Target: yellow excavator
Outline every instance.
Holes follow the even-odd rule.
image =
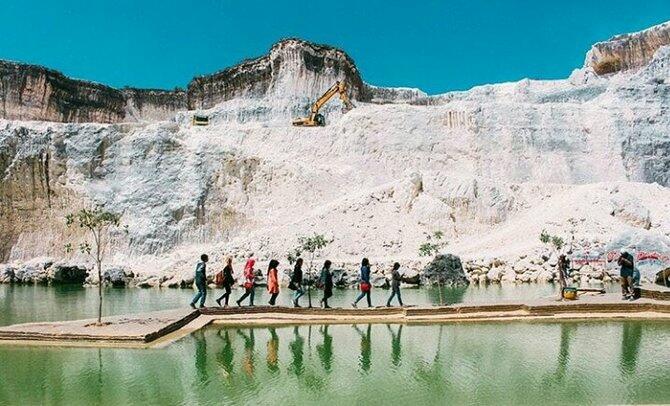
[[[347,92],[347,85],[342,81],[337,81],[334,85],[325,92],[311,107],[311,111],[308,117],[296,119],[292,122],[294,126],[325,126],[325,118],[319,111],[323,105],[327,103],[335,94],[339,94],[340,99],[344,105],[343,112],[345,113],[353,108],[354,106],[349,99]]]

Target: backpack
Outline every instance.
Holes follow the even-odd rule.
[[[215,285],[221,287],[219,286],[223,286],[224,282],[224,278],[223,271],[220,271],[215,274],[214,281]]]

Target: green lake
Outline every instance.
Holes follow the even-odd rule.
[[[405,404],[573,404],[670,403],[670,323],[647,321],[600,321],[596,322],[543,322],[469,323],[422,326],[408,325],[347,325],[268,328],[225,328],[210,326],[161,349],[115,349],[0,346],[0,405],[52,404],[73,405],[103,404],[118,405],[141,404],[181,405],[212,404],[296,404],[380,405]],[[0,286],[1,324],[25,321],[87,317],[94,314],[95,289],[30,286]],[[106,310],[110,313],[125,313],[179,306],[190,299],[191,291],[178,290],[107,289]],[[530,286],[475,288],[442,291],[443,299],[466,302],[552,295],[553,286]],[[427,289],[403,291],[407,303],[425,304],[439,302],[439,292]],[[351,299],[355,291],[337,291],[342,305]],[[387,292],[379,290],[376,301],[382,303]]]

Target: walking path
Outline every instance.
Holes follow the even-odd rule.
[[[631,302],[621,300],[618,294],[593,295],[581,295],[579,300],[558,302],[551,298],[514,302],[457,304],[446,306],[418,307],[335,308],[331,309],[274,307],[264,306],[252,307],[206,308],[200,310],[180,309],[129,316],[116,316],[104,318],[105,326],[94,326],[94,320],[19,324],[0,328],[0,344],[79,346],[153,347],[164,346],[210,324],[218,324],[228,326],[262,326],[308,324],[350,324],[389,323],[418,324],[463,322],[548,321],[622,319],[649,319],[670,320],[670,301],[644,298]]]

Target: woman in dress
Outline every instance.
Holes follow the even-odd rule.
[[[279,262],[274,259],[270,261],[268,268],[267,281],[267,287],[268,291],[271,295],[269,302],[270,305],[274,306],[276,302],[276,299],[279,293],[278,273],[277,269]]]

